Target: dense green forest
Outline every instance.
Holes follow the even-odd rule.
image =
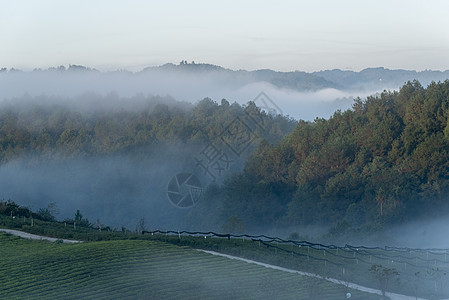
[[[205,144],[214,143],[227,150],[222,133],[236,120],[244,120],[247,125],[255,117],[263,121],[263,126],[249,125],[246,129],[256,137],[241,157],[233,156],[236,161],[245,162],[244,170],[237,163],[233,170],[226,173],[226,181],[210,183],[203,201],[182,215],[182,228],[239,231],[254,231],[258,228],[310,225],[337,226],[335,230],[365,227],[378,228],[432,215],[436,212],[445,213],[449,207],[446,200],[449,184],[449,81],[432,83],[426,88],[415,80],[402,86],[399,91],[386,92],[364,99],[356,98],[351,110],[335,112],[331,118],[297,122],[287,117],[267,114],[250,101],[247,105],[231,104],[223,99],[220,104],[210,99],[205,99],[193,105],[166,98],[139,95],[127,99],[116,96],[83,95],[83,99],[74,99],[59,102],[50,97],[14,99],[2,104],[0,111],[0,161],[3,167],[12,161],[23,160],[30,167],[54,164],[75,159],[123,155],[140,158],[159,155],[160,147],[171,143],[185,152],[175,163],[181,165],[188,159],[192,159]],[[138,173],[138,169],[104,178],[113,181],[92,185],[86,184],[89,202],[103,204],[104,215],[111,214],[109,220],[132,218],[136,222],[136,211],[147,217],[151,209],[159,218],[148,217],[156,223],[162,218],[171,217],[160,213],[164,207],[157,203],[151,208],[137,209],[148,195],[143,191],[135,192],[137,186],[142,185],[145,181],[136,177],[146,173]],[[81,208],[91,218],[98,208],[92,205]],[[155,168],[156,175],[166,182],[173,174],[162,174]],[[164,198],[164,186],[160,192],[152,192],[155,197]],[[27,199],[12,199],[26,206]],[[90,172],[99,166],[88,162]],[[113,201],[121,202],[119,206],[114,206]],[[107,192],[112,185],[115,192]],[[77,208],[72,205],[70,215]],[[29,192],[34,198],[39,194]]]
[[[103,96],[95,94],[86,94],[74,99],[61,99],[46,96],[36,97],[26,96],[3,103],[0,108],[0,163],[5,163],[14,159],[26,157],[61,160],[77,157],[88,157],[118,153],[124,153],[144,147],[147,149],[162,143],[203,144],[209,142],[220,142],[221,134],[232,119],[255,115],[264,120],[264,128],[253,126],[250,130],[259,137],[274,142],[279,140],[287,133],[293,130],[296,122],[288,117],[268,115],[252,102],[242,106],[236,103],[231,104],[224,98],[220,104],[208,98],[203,99],[195,105],[183,102],[179,102],[167,97],[137,95],[131,98],[121,98],[114,94]]]
[[[231,177],[220,187],[214,185],[209,192],[209,197],[221,199],[212,201],[213,206],[203,207],[203,214],[207,215],[218,211],[226,219],[232,217],[234,221],[239,220],[249,228],[271,224],[278,226],[321,224],[330,226],[338,224],[336,231],[359,227],[381,228],[387,224],[398,224],[415,218],[428,216],[436,212],[447,212],[447,194],[449,186],[449,80],[442,83],[431,83],[426,89],[415,81],[406,83],[398,92],[384,92],[377,96],[355,100],[351,110],[336,112],[330,119],[316,119],[312,122],[300,121],[294,131],[278,143],[262,142],[250,156],[242,173]]]

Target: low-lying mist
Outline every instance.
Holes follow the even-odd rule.
[[[195,166],[194,161],[190,154],[199,149],[192,149],[188,150],[186,145],[166,144],[150,150],[142,149],[137,153],[111,155],[100,157],[68,159],[60,162],[30,162],[30,158],[15,160],[0,166],[0,190],[3,198],[12,200],[21,205],[30,207],[34,211],[46,207],[51,203],[55,203],[58,212],[55,216],[58,220],[73,219],[77,209],[94,224],[98,219],[103,224],[118,228],[123,226],[133,230],[140,219],[144,217],[149,229],[181,229],[183,218],[188,210],[171,205],[167,197],[167,185],[171,178],[181,172],[190,172],[207,182]]]
[[[166,71],[157,69],[135,73],[121,71],[105,73],[89,69],[69,70],[53,70],[26,72],[18,71],[0,72],[0,84],[2,88],[0,92],[0,99],[10,99],[28,94],[33,97],[44,95],[62,98],[75,98],[87,93],[106,95],[114,93],[119,97],[131,97],[137,94],[150,94],[164,97],[168,95],[179,101],[194,103],[206,97],[219,101],[224,98],[231,102],[245,104],[255,98],[260,92],[264,92],[271,100],[277,104],[283,114],[297,119],[312,120],[316,118],[329,118],[336,109],[345,110],[351,107],[354,97],[364,97],[383,90],[397,87],[387,85],[380,89],[376,87],[365,87],[359,90],[353,90],[337,89],[330,84],[321,88],[297,89],[274,84],[275,80],[263,80],[248,74],[232,73],[231,71],[183,72]],[[89,102],[84,105],[89,106]]]
[[[447,238],[449,231],[449,223],[447,222],[448,216],[439,216],[434,218],[430,218],[409,222],[406,224],[390,228],[387,232],[394,240],[397,246],[415,248],[424,248],[449,249],[449,241]]]
[[[179,174],[193,174],[199,182],[200,192],[212,181],[222,182],[226,176],[242,170],[245,158],[249,151],[232,156],[232,151],[223,144],[219,134],[237,116],[246,116],[241,105],[230,105],[226,100],[220,105],[206,98],[196,106],[167,97],[146,96],[142,94],[129,98],[120,97],[114,93],[103,97],[97,94],[87,93],[75,98],[66,98],[41,96],[37,97],[26,96],[5,101],[0,106],[0,132],[3,137],[0,141],[0,184],[1,198],[12,200],[35,211],[54,203],[58,213],[54,216],[59,220],[72,218],[78,209],[92,223],[99,222],[114,227],[126,227],[133,230],[140,219],[144,218],[149,229],[189,229],[183,218],[192,210],[171,204],[168,192],[171,180]],[[295,122],[283,118],[278,122],[272,118],[268,126],[278,126],[284,122],[287,126],[276,133],[267,133],[267,138],[279,139],[294,128]],[[215,157],[215,163],[205,163],[211,155]],[[253,141],[249,148],[257,147],[257,141]],[[219,153],[208,153],[216,148]],[[259,132],[259,139],[263,137]]]

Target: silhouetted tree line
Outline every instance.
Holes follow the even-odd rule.
[[[4,199],[0,201],[0,214],[9,216],[14,217],[25,217],[29,218],[31,217],[39,219],[40,215],[31,211],[29,208],[16,204],[15,202],[9,199],[9,200],[4,200]]]
[[[41,208],[34,212],[28,207],[20,205],[9,199],[10,200],[5,201],[4,199],[0,201],[0,215],[4,215],[16,219],[21,220],[21,218],[30,218],[43,221],[52,222],[57,222],[56,215],[60,213],[55,203],[51,203],[45,208]],[[64,219],[61,223],[72,225],[76,228],[76,226],[81,227],[86,227],[110,231],[111,229],[110,227],[103,224],[98,219],[95,223],[91,223],[87,218],[84,218],[80,210],[76,210],[76,212],[73,219],[69,218]]]

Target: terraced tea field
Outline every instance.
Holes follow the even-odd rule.
[[[65,244],[26,240],[0,232],[0,299],[345,299],[346,290],[344,286],[317,279],[284,272],[208,254],[187,247],[179,246],[153,240],[123,240],[92,242],[77,244]],[[350,290],[353,299],[379,299],[376,295]]]

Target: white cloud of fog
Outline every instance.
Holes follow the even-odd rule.
[[[224,98],[231,102],[244,104],[254,99],[260,92],[264,92],[281,109],[284,114],[297,119],[312,120],[317,117],[329,118],[336,109],[344,110],[351,107],[353,97],[369,95],[376,91],[344,91],[333,89],[327,89],[316,91],[300,92],[289,89],[282,89],[265,82],[249,82],[248,78],[239,78],[224,72],[193,73],[147,72],[134,73],[126,72],[115,72],[105,73],[93,71],[71,71],[59,72],[55,71],[23,72],[0,72],[0,99],[10,99],[28,94],[32,96],[46,95],[59,97],[63,99],[78,97],[86,93],[94,93],[102,95],[106,95],[113,92],[122,97],[130,97],[140,93],[164,96],[169,95],[179,101],[185,101],[193,103],[207,97],[219,101]],[[87,98],[85,105],[89,105]]]
[[[449,249],[449,243],[448,237],[449,229],[449,224],[447,220],[447,216],[438,216],[438,217],[422,220],[412,221],[404,225],[394,227],[389,230],[389,233],[399,246],[403,247],[418,248],[430,248]]]
[[[0,166],[0,199],[10,199],[21,205],[29,207],[35,212],[51,203],[55,203],[60,213],[55,216],[59,221],[68,218],[73,219],[77,209],[93,223],[99,218],[102,223],[115,227],[125,226],[133,231],[139,219],[144,217],[151,229],[180,229],[184,216],[190,211],[177,208],[171,205],[167,198],[167,184],[172,177],[181,172],[187,172],[194,173],[204,186],[209,182],[195,165],[192,155],[201,149],[193,146],[170,144],[165,144],[153,149],[144,149],[140,152],[123,155],[114,155],[90,158],[78,158],[61,162],[39,162],[28,158],[17,159]]]
[[[297,119],[312,120],[316,118],[329,118],[337,109],[344,110],[349,109],[353,102],[353,98],[360,96],[362,97],[373,94],[365,91],[355,92],[343,91],[329,88],[317,91],[303,92],[299,92],[288,89],[281,89],[265,82],[258,82],[246,85],[234,91],[225,91],[230,95],[230,99],[235,100],[240,103],[244,103],[245,99],[252,100],[262,91],[281,109],[283,114]],[[260,103],[256,101],[257,106],[261,106]]]

